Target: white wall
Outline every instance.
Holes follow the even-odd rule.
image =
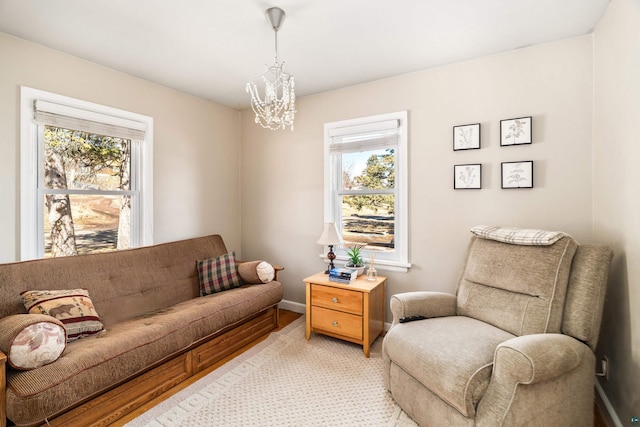
[[[636,0],[613,0],[595,31],[594,40],[595,107],[594,116],[594,226],[597,239],[611,245],[615,252],[597,356],[607,355],[610,361],[610,381],[600,379],[600,383],[613,406],[623,426],[630,425],[631,416],[640,417],[640,193],[639,179],[640,145],[638,128],[640,121],[640,40],[637,33],[640,26],[640,3]]]
[[[305,302],[303,278],[323,269],[322,248],[315,244],[323,226],[323,123],[402,110],[409,110],[410,203],[410,261],[414,264],[409,273],[388,273],[388,294],[420,289],[453,291],[471,226],[484,223],[565,230],[581,242],[592,240],[592,36],[576,38],[405,75],[299,99],[294,132],[264,130],[255,124],[250,109],[242,113],[242,242],[245,259],[264,258],[287,267],[281,276],[285,286],[285,299],[300,303]],[[535,160],[534,190],[501,190],[500,185],[500,161]],[[525,146],[499,147],[499,120],[532,115],[534,144]],[[452,152],[452,126],[476,122],[482,123],[482,150]],[[452,190],[453,164],[483,163],[483,190]]]
[[[214,233],[222,234],[229,249],[240,249],[239,147],[240,137],[240,113],[235,110],[178,92],[5,34],[0,33],[0,144],[0,206],[0,262],[15,261],[19,256],[19,175],[19,120],[20,86],[22,85],[148,115],[154,117],[154,241],[161,242]]]

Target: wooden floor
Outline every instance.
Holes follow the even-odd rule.
[[[116,427],[122,426],[140,415],[149,409],[163,401],[205,376],[212,371],[223,365],[237,356],[248,350],[266,338],[264,338],[248,345],[200,373],[192,377],[141,407],[111,425],[111,426]],[[275,330],[278,331],[290,324],[297,319],[302,316],[302,314],[280,309],[279,312],[279,328]],[[600,411],[598,405],[594,405],[594,415],[595,413],[594,427],[610,427],[605,420]]]

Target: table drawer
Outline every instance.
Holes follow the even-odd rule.
[[[363,338],[363,318],[360,316],[323,308],[319,307],[314,307],[312,313],[311,326],[315,329],[319,329],[329,333],[336,334],[360,340]]]
[[[359,315],[363,315],[363,296],[362,292],[348,290],[321,285],[311,285],[311,303],[312,305]]]

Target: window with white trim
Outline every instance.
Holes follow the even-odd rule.
[[[63,256],[130,248],[152,243],[152,138],[153,120],[149,117],[30,88],[21,87],[21,259]]]
[[[410,266],[408,258],[408,200],[407,111],[398,112],[324,124],[325,189],[325,223],[334,222],[345,243],[335,251],[338,260],[346,260],[345,249],[358,245],[363,247],[364,260],[367,265],[373,258],[377,268],[405,272]]]

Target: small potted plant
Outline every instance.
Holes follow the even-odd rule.
[[[365,245],[358,244],[354,244],[352,247],[345,249],[348,259],[346,266],[348,268],[352,268],[358,270],[358,276],[362,275],[365,269],[363,260],[361,252]]]

